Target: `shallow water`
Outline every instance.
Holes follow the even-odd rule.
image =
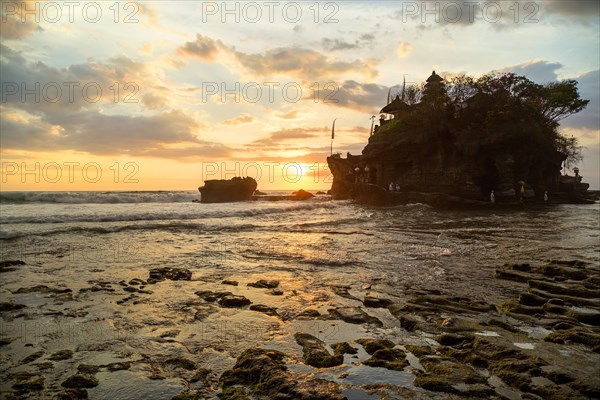
[[[15,371],[20,360],[42,347],[47,354],[66,348],[76,351],[73,360],[60,361],[45,383],[54,389],[82,363],[104,365],[117,360],[140,361],[146,367],[116,372],[98,372],[99,386],[89,390],[90,398],[151,398],[149,392],[168,398],[182,389],[176,371],[161,380],[149,380],[154,360],[183,355],[218,375],[233,365],[237,356],[246,348],[258,346],[273,348],[301,358],[301,349],[294,343],[293,334],[298,331],[308,332],[329,344],[366,337],[387,337],[399,343],[424,341],[405,332],[387,309],[369,309],[369,313],[384,322],[382,327],[354,325],[340,321],[304,320],[290,318],[307,307],[326,313],[329,308],[358,304],[354,301],[334,295],[330,287],[348,285],[348,293],[360,299],[367,293],[400,301],[409,291],[448,289],[495,304],[516,294],[514,286],[489,283],[494,269],[505,263],[577,259],[600,265],[599,205],[561,205],[542,210],[511,212],[440,212],[421,204],[390,208],[364,207],[322,196],[305,202],[255,202],[220,204],[193,204],[194,192],[126,193],[54,193],[1,196],[0,260],[24,260],[27,264],[15,272],[3,273],[0,294],[4,300],[28,306],[26,314],[15,319],[3,318],[1,336],[19,338],[3,348],[2,375]],[[118,282],[136,278],[147,279],[149,269],[156,267],[186,268],[193,272],[192,281],[167,281],[145,287],[153,292],[122,304],[115,303],[129,294],[122,292]],[[248,297],[253,303],[277,307],[281,319],[246,310],[222,309],[198,303],[197,290],[225,290]],[[345,367],[349,375],[339,381],[356,388],[376,380],[401,386],[410,385],[414,375],[350,364],[349,358]],[[73,300],[39,292],[15,294],[16,290],[37,285],[73,289]],[[275,297],[266,291],[245,286],[259,279],[278,279],[284,295]],[[105,281],[116,291],[77,292]],[[533,338],[542,338],[549,333],[534,327],[522,327]],[[238,280],[238,287],[220,285],[222,279]],[[193,318],[198,311],[207,315],[201,320]],[[347,392],[356,398],[361,392]]]

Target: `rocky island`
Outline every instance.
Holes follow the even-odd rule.
[[[207,180],[204,185],[198,189],[201,194],[200,203],[216,203],[240,201],[251,200],[252,196],[256,190],[257,186],[256,180],[250,177],[235,177],[229,180]]]
[[[489,206],[491,202],[514,204],[524,199],[541,202],[589,202],[588,184],[582,182],[578,169],[574,167],[575,177],[562,173],[582,159],[576,138],[568,138],[558,131],[559,121],[583,109],[589,101],[580,98],[576,81],[569,80],[543,85],[536,84],[524,77],[513,74],[490,74],[477,79],[466,76],[457,76],[446,81],[433,71],[423,86],[403,88],[401,92],[381,110],[380,124],[375,127],[361,156],[333,154],[326,159],[334,178],[331,191],[334,198],[342,199],[351,198],[361,203],[383,205],[419,202],[441,207],[472,206]]]

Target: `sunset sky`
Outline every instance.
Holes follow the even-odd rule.
[[[578,138],[585,147],[581,173],[594,189],[600,188],[599,1],[359,2],[350,1],[324,2],[79,2],[76,7],[67,2],[2,2],[0,61],[2,92],[0,111],[2,190],[191,190],[201,185],[203,179],[228,178],[246,173],[254,177],[260,168],[259,189],[327,189],[330,185],[327,172],[314,166],[330,154],[331,121],[337,117],[334,151],[359,154],[369,138],[371,119],[385,104],[389,87],[424,81],[433,70],[443,76],[464,73],[476,76],[495,70],[516,72],[540,83],[570,78],[578,79],[581,97],[592,100],[585,111],[562,122],[565,132]]]

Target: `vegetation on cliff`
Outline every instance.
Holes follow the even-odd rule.
[[[521,187],[520,182],[539,197],[546,191],[559,191],[563,162],[568,169],[581,160],[581,151],[576,138],[565,136],[559,129],[559,121],[585,108],[589,101],[581,99],[574,79],[539,85],[522,76],[511,73],[485,75],[477,79],[465,75],[455,76],[445,80],[434,72],[425,84],[408,87],[382,110],[381,126],[377,127],[357,164],[359,168],[369,167],[369,177],[365,180],[386,188],[391,181],[399,184],[402,190],[445,193],[466,197],[488,196],[491,190],[505,192]]]
[[[477,79],[464,75],[456,76],[428,90],[427,85],[411,86],[405,91],[405,102],[410,108],[378,129],[378,133],[396,134],[399,141],[425,142],[437,139],[462,152],[467,156],[500,148],[513,149],[517,159],[524,159],[519,153],[525,151],[528,158],[555,158],[556,152],[563,153],[569,166],[581,160],[581,152],[576,139],[560,134],[559,121],[582,110],[590,102],[579,97],[576,80],[566,80],[543,85],[535,83],[523,76],[508,73],[503,74],[487,74]],[[402,132],[418,128],[420,135],[402,135]]]

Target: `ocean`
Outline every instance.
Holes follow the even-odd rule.
[[[390,208],[365,207],[348,201],[335,201],[324,195],[305,201],[262,201],[216,204],[192,203],[200,197],[196,191],[140,192],[0,192],[0,261],[20,260],[24,263],[2,273],[1,293],[3,304],[21,305],[2,313],[1,337],[9,341],[2,347],[2,394],[15,391],[13,374],[22,370],[28,356],[50,363],[34,372],[43,378],[43,391],[20,392],[24,398],[51,398],[64,389],[60,384],[84,365],[100,366],[95,376],[100,384],[87,389],[91,399],[168,399],[185,390],[197,390],[206,398],[216,398],[218,376],[233,365],[243,348],[262,346],[302,356],[292,337],[298,331],[311,332],[328,344],[365,337],[386,337],[398,342],[420,339],[407,333],[385,308],[367,309],[383,323],[375,326],[295,318],[301,311],[311,307],[323,314],[333,307],[355,305],[368,293],[397,301],[420,291],[451,293],[498,304],[519,294],[513,285],[495,283],[493,271],[507,263],[545,264],[549,262],[578,260],[598,270],[600,263],[600,205],[557,205],[521,211],[437,211],[421,203]],[[387,383],[413,389],[411,372],[372,374],[348,363],[354,371],[348,375],[319,372],[319,376],[342,384],[349,399],[369,398],[360,388],[367,383]],[[217,307],[198,298],[197,290],[225,290],[277,309],[278,317],[243,309]],[[192,281],[167,281],[143,285],[146,291],[136,292],[132,279],[147,280],[151,268],[183,268],[192,272]],[[167,365],[173,357],[182,357],[212,372],[205,386],[190,381],[187,370]],[[260,279],[279,280],[280,295],[246,286]],[[72,356],[56,361],[53,353],[70,349]],[[106,366],[116,363],[130,363],[116,371]],[[223,286],[222,280],[236,280],[240,286]],[[305,366],[297,363],[290,369],[303,374]]]

